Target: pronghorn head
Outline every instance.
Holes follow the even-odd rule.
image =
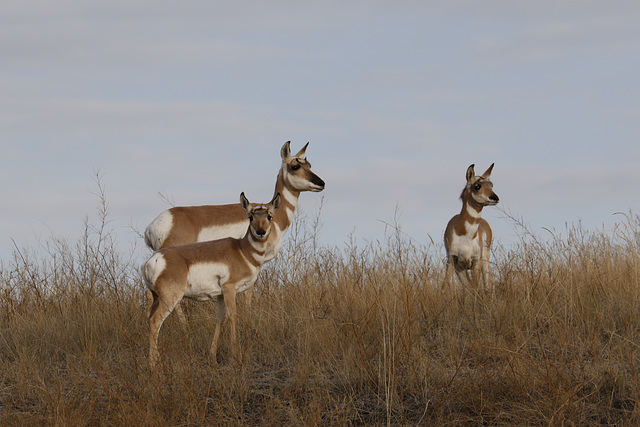
[[[280,205],[281,197],[280,193],[276,194],[269,204],[251,204],[242,192],[240,196],[241,205],[247,214],[250,222],[249,229],[253,237],[257,240],[263,240],[267,239],[271,230],[271,225],[274,214]]]
[[[476,176],[474,170],[474,163],[468,167],[466,174],[467,183],[461,195],[462,200],[467,195],[476,203],[481,206],[486,206],[495,205],[499,202],[499,198],[493,190],[493,183],[489,180],[494,164],[493,164],[480,176]]]
[[[291,156],[290,141],[286,141],[281,150],[283,179],[296,191],[308,191],[319,192],[323,190],[325,186],[324,181],[311,171],[311,165],[304,156],[309,143],[307,143],[295,156]]]

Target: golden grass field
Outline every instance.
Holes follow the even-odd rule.
[[[342,247],[324,247],[317,242],[318,221],[299,216],[286,238],[282,253],[261,272],[250,311],[240,295],[238,333],[243,355],[234,360],[225,334],[217,362],[208,357],[215,321],[215,303],[185,303],[189,325],[185,331],[174,316],[169,316],[160,333],[161,368],[152,375],[147,361],[148,341],[145,294],[137,268],[144,257],[120,255],[104,217],[95,226],[87,222],[83,239],[72,243],[53,237],[36,249],[15,247],[13,259],[3,260],[0,272],[0,425],[45,425],[68,426],[99,425],[330,425],[640,425],[640,218],[631,214],[622,217],[614,232],[593,231],[570,225],[563,231],[536,236],[511,218],[521,237],[518,245],[494,247],[492,263],[495,292],[477,292],[452,286],[444,292],[439,287],[444,274],[444,250],[421,236],[407,236],[391,225],[386,240],[359,246],[346,237]]]

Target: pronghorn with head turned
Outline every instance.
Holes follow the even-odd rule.
[[[231,238],[167,247],[156,252],[142,267],[142,274],[146,284],[153,297],[153,301],[149,308],[150,347],[149,352],[150,364],[153,369],[159,360],[158,343],[158,333],[165,319],[184,297],[198,301],[217,300],[217,321],[210,353],[215,359],[219,340],[221,324],[228,317],[231,324],[230,337],[235,355],[239,355],[239,348],[236,338],[236,294],[244,292],[253,286],[260,270],[267,257],[269,237],[275,225],[273,221],[281,203],[281,193],[276,194],[269,204],[250,204],[242,192],[240,197],[241,207],[248,219],[248,226],[242,239]]]
[[[190,243],[208,241],[229,237],[242,238],[249,224],[247,217],[240,204],[229,204],[227,205],[215,205],[176,207],[163,211],[145,230],[145,243],[155,251],[165,247]],[[325,182],[313,172],[305,156],[309,142],[295,155],[291,155],[290,140],[281,147],[282,164],[277,177],[274,194],[280,193],[282,197],[282,208],[278,210],[273,219],[273,229],[268,238],[267,246],[266,261],[273,259],[281,248],[284,235],[292,222],[300,194],[304,191],[320,192],[325,188]],[[176,311],[183,323],[185,319],[179,306]],[[247,294],[250,303],[251,290]]]
[[[493,169],[494,163],[480,176],[476,176],[473,164],[468,167],[466,174],[466,185],[460,196],[463,204],[460,214],[455,215],[448,223],[445,231],[444,242],[447,255],[447,265],[443,289],[449,285],[454,269],[459,280],[463,286],[468,286],[470,281],[477,288],[481,280],[486,288],[489,283],[490,264],[489,260],[492,241],[492,230],[488,222],[480,216],[483,207],[495,205],[499,202],[499,198],[493,190],[493,185],[489,178]],[[472,277],[469,276],[469,270],[472,270]]]
[[[240,204],[231,204],[227,205],[215,205],[176,207],[163,211],[145,230],[145,243],[154,250],[158,250],[164,247],[231,237],[241,238],[248,227],[248,220]],[[295,155],[291,156],[290,140],[283,145],[281,152],[282,164],[278,174],[274,194],[281,193],[283,201],[282,207],[275,216],[273,222],[274,229],[269,238],[267,254],[267,261],[275,257],[282,245],[283,235],[291,224],[300,193],[304,191],[321,192],[324,188],[325,182],[311,171],[311,165],[304,156],[309,142]]]

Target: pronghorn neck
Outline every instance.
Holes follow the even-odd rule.
[[[259,240],[255,238],[250,229],[248,229],[246,234],[240,242],[240,247],[243,255],[253,266],[261,266],[265,258],[268,238],[266,238]]]
[[[274,194],[280,193],[282,196],[282,200],[280,208],[274,215],[274,222],[279,230],[280,231],[286,230],[291,224],[293,220],[293,216],[297,207],[299,196],[300,198],[300,191],[293,188],[291,186],[284,177],[284,168],[280,170],[277,179]]]
[[[481,213],[484,206],[478,203],[470,196],[465,195],[462,199],[463,201],[463,205],[461,211],[461,216],[468,217],[473,219],[477,219],[481,217]]]
[[[461,197],[463,203],[459,218],[462,222],[463,228],[466,232],[470,232],[473,234],[475,234],[481,218],[481,214],[483,206],[475,201],[468,192],[464,192]]]

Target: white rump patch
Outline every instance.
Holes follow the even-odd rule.
[[[143,277],[147,286],[150,290],[154,290],[154,286],[158,278],[166,268],[166,261],[161,253],[155,253],[143,266],[142,271]]]
[[[173,216],[169,210],[166,210],[153,220],[145,230],[145,243],[154,250],[159,250],[169,234],[173,226]]]

